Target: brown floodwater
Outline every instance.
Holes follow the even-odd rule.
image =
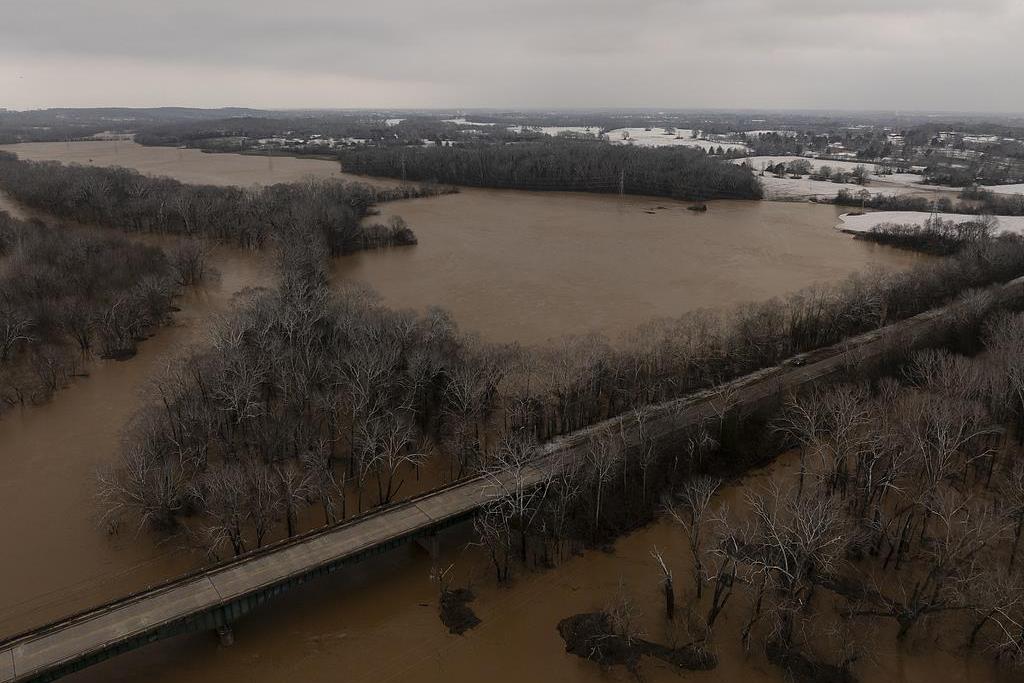
[[[559,620],[579,613],[601,610],[622,592],[632,601],[643,636],[660,643],[684,643],[694,639],[680,629],[691,563],[682,529],[663,519],[616,542],[613,552],[588,551],[546,571],[520,571],[509,586],[497,586],[483,552],[465,545],[466,533],[447,536],[438,565],[453,568],[453,587],[470,586],[477,595],[471,606],[483,623],[461,636],[449,634],[438,617],[437,588],[430,580],[431,562],[426,552],[412,545],[300,588],[235,624],[235,645],[223,648],[212,633],[196,634],[152,645],[99,665],[68,679],[82,683],[107,681],[215,683],[226,680],[274,683],[281,681],[374,683],[401,682],[446,683],[486,679],[495,683],[520,683],[531,680],[576,682],[637,680],[621,668],[603,672],[598,666],[567,653],[556,629]],[[891,629],[883,628],[873,635],[872,654],[856,669],[864,681],[901,681],[907,683],[1000,680],[987,658],[967,659],[933,649],[927,636],[898,650]],[[782,682],[785,678],[759,654],[744,652],[737,635],[748,605],[733,601],[716,628],[716,648],[721,664],[712,672],[686,673],[682,680]],[[675,627],[664,619],[658,569],[649,553],[655,546],[662,552],[676,578],[679,608]],[[718,497],[732,506],[741,505],[743,488],[773,477],[794,476],[793,458],[784,458],[767,469],[751,473],[741,484],[725,488]],[[669,683],[682,675],[656,660],[644,659],[641,680]]]
[[[856,242],[832,229],[839,212],[833,207],[802,204],[715,202],[704,215],[687,211],[684,204],[659,199],[467,190],[461,194],[385,205],[385,215],[402,214],[419,234],[419,246],[356,255],[335,262],[335,277],[367,280],[391,305],[422,307],[436,303],[450,308],[459,324],[493,339],[533,342],[564,334],[596,330],[614,336],[651,317],[781,295],[810,283],[832,281],[871,264],[900,269],[917,260],[907,253]],[[681,578],[688,574],[687,552],[681,532],[664,520],[618,541],[614,553],[587,552],[550,571],[521,573],[509,587],[496,586],[486,559],[477,548],[466,548],[466,532],[449,534],[442,558],[455,566],[456,585],[471,584],[478,597],[472,606],[484,623],[462,637],[450,635],[440,622],[428,555],[414,546],[404,547],[347,571],[300,588],[236,624],[236,646],[225,649],[206,633],[160,642],[68,678],[80,681],[338,681],[469,681],[485,676],[501,683],[527,679],[580,681],[632,679],[622,670],[604,674],[594,665],[567,654],[555,626],[563,617],[604,607],[622,584],[634,599],[649,638],[665,641],[671,635],[661,619],[657,572],[648,552],[657,544]],[[211,259],[223,275],[220,283],[184,297],[173,327],[162,329],[127,362],[97,361],[89,365],[90,376],[76,381],[47,404],[7,413],[0,420],[0,496],[10,513],[0,519],[5,561],[0,565],[0,634],[7,634],[152,584],[194,567],[200,558],[175,546],[157,546],[145,535],[108,538],[95,524],[93,470],[114,460],[122,431],[140,404],[140,394],[165,361],[202,342],[211,319],[228,308],[233,292],[273,281],[270,257],[218,247]],[[77,145],[99,145],[113,155],[113,142],[21,146],[26,157],[116,163],[195,182],[252,183],[285,180],[253,166],[267,159],[181,150],[141,147],[121,142],[113,161]],[[886,650],[866,667],[871,679],[991,681],[987,664],[913,648],[906,654]],[[701,680],[781,680],[775,668],[742,652],[727,622],[719,645],[722,665],[711,673],[686,675]],[[646,680],[677,680],[679,675],[656,663],[643,664]],[[203,166],[227,163],[226,171]]]
[[[338,162],[324,159],[213,153],[208,153],[195,149],[144,146],[128,140],[118,141],[44,142],[1,145],[0,150],[17,153],[20,158],[31,160],[58,160],[66,163],[133,168],[148,175],[172,177],[185,183],[245,186],[297,182],[312,178],[321,179],[356,180],[386,187],[400,185],[398,181],[386,179],[374,179],[342,173]]]
[[[434,304],[449,309],[460,326],[495,341],[541,342],[561,335],[599,332],[613,338],[655,317],[674,316],[693,309],[722,307],[784,295],[815,283],[833,282],[870,266],[904,269],[921,258],[915,254],[856,240],[833,229],[843,209],[829,205],[778,202],[714,201],[703,214],[687,210],[688,204],[657,198],[467,189],[457,194],[382,204],[382,218],[400,214],[419,236],[417,246],[363,252],[334,261],[335,280],[360,280],[372,286],[389,306],[421,309]]]
[[[8,634],[122,595],[192,568],[197,559],[175,547],[155,546],[146,536],[127,533],[109,539],[99,528],[94,501],[96,468],[112,463],[119,449],[120,434],[140,405],[147,383],[168,360],[205,341],[205,334],[214,317],[227,311],[233,294],[247,287],[273,284],[273,264],[268,255],[218,247],[211,249],[209,263],[220,272],[220,281],[187,293],[176,302],[180,309],[171,326],[158,329],[153,337],[140,344],[137,355],[126,361],[92,360],[85,364],[86,377],[78,378],[46,404],[6,410],[0,418],[0,497],[8,514],[0,516],[0,540],[4,548],[0,572],[0,634]],[[141,238],[148,242],[161,241],[151,236]]]

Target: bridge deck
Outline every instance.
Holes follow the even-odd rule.
[[[121,651],[131,646],[122,644],[156,639],[158,629],[182,622],[303,577],[315,575],[316,571],[440,528],[450,521],[465,518],[499,490],[502,482],[478,476],[309,534],[275,544],[222,564],[68,618],[0,643],[0,682],[49,679],[74,668],[71,663],[96,661],[98,653]],[[867,334],[826,351],[805,354],[806,365],[790,365],[759,371],[728,384],[732,399],[746,405],[839,371],[855,356],[864,360],[884,352],[893,337],[913,344],[956,311],[949,307],[922,314],[903,322]],[[727,392],[704,392],[652,408],[644,428],[647,434],[658,437],[716,414]],[[611,423],[616,432],[635,439],[635,422],[627,415],[546,443],[529,476],[539,482],[562,459],[585,447],[594,431]],[[995,290],[1000,299],[1019,298],[1024,287],[1023,277]]]

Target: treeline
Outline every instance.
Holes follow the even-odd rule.
[[[251,114],[256,110],[229,108],[208,110],[176,107],[162,107],[145,109],[112,107],[108,108],[59,108],[18,111],[12,110],[0,110],[0,144],[26,142],[59,141],[89,139],[100,133],[128,134],[132,130],[175,121],[197,121]]]
[[[361,147],[342,150],[340,156],[343,168],[349,172],[447,184],[500,188],[614,193],[621,189],[624,193],[670,197],[687,200],[726,198],[756,199],[761,197],[761,187],[748,169],[710,159],[703,151],[679,148],[647,148],[598,142],[553,140],[503,145],[493,144],[417,147]]]
[[[98,236],[84,230],[54,228],[38,221],[22,222],[0,211],[0,406],[44,401],[66,383],[84,357],[94,353],[105,358],[124,358],[135,353],[137,342],[168,320],[173,298],[182,285],[195,284],[207,274],[197,245],[186,243],[169,255],[158,248],[136,244],[119,235]]]
[[[311,231],[322,236],[333,255],[374,247],[415,244],[415,235],[403,224],[387,226],[367,226],[364,220],[378,201],[437,193],[439,189],[406,187],[380,190],[362,184],[325,181],[252,188],[185,184],[171,178],[146,176],[134,170],[116,167],[98,167],[18,160],[14,154],[0,152],[0,187],[17,201],[62,219],[117,228],[132,232],[166,233],[208,238],[254,249],[294,231]]]
[[[960,159],[952,158],[943,158],[929,162],[924,172],[924,180],[925,184],[955,187],[965,187],[975,184],[990,185],[1013,184],[1022,181],[1022,172],[1018,164],[1006,159],[993,156],[987,159],[972,162],[964,168]],[[942,150],[933,153],[932,157],[942,157]]]
[[[997,219],[991,216],[985,216],[977,219],[959,222],[937,218],[928,218],[923,225],[909,224],[883,223],[875,226],[867,233],[855,233],[856,238],[878,243],[940,256],[946,256],[957,253],[968,246],[991,238],[997,226]]]
[[[755,137],[747,137],[747,145],[752,148],[752,156],[776,156],[801,155],[804,151],[804,146],[795,136],[782,134],[775,132],[758,133]]]
[[[642,326],[616,347],[599,337],[573,337],[541,349],[488,345],[458,333],[450,319],[438,310],[423,316],[383,309],[363,290],[328,291],[323,263],[325,249],[312,239],[289,240],[281,258],[281,288],[253,293],[215,333],[213,348],[190,356],[154,386],[154,395],[126,443],[120,465],[103,477],[102,492],[112,526],[126,518],[163,533],[185,532],[215,553],[243,552],[282,532],[295,533],[301,509],[321,508],[325,523],[417,490],[422,472],[430,482],[453,480],[488,466],[505,433],[531,443],[592,425],[609,417],[704,388],[938,306],[963,292],[1024,274],[1024,242],[1011,237],[980,241],[953,257],[904,272],[855,276],[835,286],[808,289],[786,298],[747,305],[727,313],[699,312]],[[627,498],[604,489],[620,456],[597,453],[606,465],[600,503],[576,520],[578,538],[604,537],[636,523],[640,511],[651,512],[660,484],[654,468],[639,473]]]
[[[1024,215],[1024,195],[1002,195],[979,189],[968,190],[961,194],[962,199],[973,200],[953,202],[949,197],[941,197],[934,200],[921,196],[876,194],[872,196],[866,189],[856,193],[841,188],[833,202],[838,205],[853,206],[892,211],[907,211],[953,213],[972,215],[990,214],[995,215],[1017,216]]]

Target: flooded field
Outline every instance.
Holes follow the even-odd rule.
[[[121,166],[135,169],[148,175],[172,177],[185,183],[242,186],[297,182],[311,178],[320,179],[354,180],[387,187],[396,186],[400,182],[384,179],[371,179],[342,173],[338,162],[320,159],[306,159],[283,156],[265,156],[207,153],[197,149],[143,146],[130,141],[87,141],[83,142],[60,142],[26,143],[0,146],[0,150],[15,153],[24,160],[57,160],[67,163],[102,166]]]
[[[392,306],[420,308],[438,304],[450,310],[460,326],[492,340],[535,343],[563,335],[599,332],[614,338],[655,317],[674,316],[693,309],[723,307],[779,296],[816,283],[833,282],[867,267],[905,268],[920,258],[914,254],[855,240],[832,229],[843,210],[830,205],[716,200],[705,213],[690,211],[685,203],[641,197],[464,189],[459,194],[383,204],[383,216],[401,215],[418,234],[418,246],[360,253],[335,261],[334,277],[367,282]]]
[[[812,283],[833,281],[872,265],[902,269],[918,258],[908,253],[855,241],[833,229],[841,210],[825,205],[717,201],[704,214],[688,211],[685,204],[650,198],[466,190],[456,195],[386,204],[383,215],[402,215],[419,235],[419,246],[359,254],[335,261],[334,278],[364,280],[392,306],[449,308],[462,327],[494,340],[534,343],[565,334],[598,331],[614,337],[651,318],[781,295]],[[685,540],[677,528],[661,521],[618,542],[614,553],[588,552],[551,571],[521,574],[510,587],[496,587],[483,553],[466,545],[466,530],[448,537],[443,559],[479,596],[472,606],[484,623],[463,637],[449,635],[437,616],[437,590],[429,578],[431,563],[425,551],[406,546],[349,571],[312,583],[238,623],[234,648],[223,648],[207,633],[156,644],[68,678],[79,681],[335,681],[462,681],[485,675],[501,683],[525,679],[591,681],[603,675],[598,667],[567,654],[555,627],[559,619],[605,606],[622,581],[640,606],[649,637],[664,638],[656,567],[648,554],[653,544],[664,550],[681,576],[687,571]],[[93,505],[94,469],[112,461],[143,388],[166,360],[203,341],[204,332],[240,289],[273,282],[272,256],[216,247],[211,260],[222,275],[220,283],[184,298],[174,324],[141,345],[139,355],[125,362],[99,361],[49,404],[6,413],[0,423],[0,496],[11,509],[32,512],[0,519],[6,561],[0,567],[0,633],[8,634],[149,585],[195,567],[203,559],[176,547],[158,546],[129,532],[111,540],[97,527]],[[120,164],[189,181],[242,184],[341,176],[332,162],[273,158],[222,155],[104,142],[5,146],[30,158]],[[988,668],[944,656],[889,656],[870,666],[890,680],[925,681],[940,675],[967,681],[991,680]],[[698,680],[781,680],[777,670],[757,658],[748,658],[731,635],[721,642],[722,665],[714,672],[686,676]],[[678,680],[676,672],[647,663],[645,680]],[[614,671],[609,680],[630,680],[624,671]]]

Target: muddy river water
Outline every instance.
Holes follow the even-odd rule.
[[[334,277],[363,280],[378,290],[387,304],[420,308],[434,304],[449,308],[460,325],[493,340],[535,342],[564,334],[599,331],[613,337],[652,317],[776,296],[816,282],[832,281],[870,265],[901,269],[915,260],[905,253],[856,242],[832,230],[839,212],[832,207],[804,204],[717,202],[700,215],[680,204],[660,199],[466,190],[461,194],[385,205],[383,213],[403,215],[419,236],[419,246],[349,256],[334,263]],[[613,553],[587,552],[550,571],[520,574],[510,587],[496,587],[485,559],[457,529],[446,541],[442,562],[453,564],[459,584],[471,584],[478,597],[472,605],[483,623],[462,637],[448,634],[437,616],[437,590],[430,580],[430,557],[417,547],[400,548],[354,569],[301,588],[237,624],[235,646],[224,649],[211,634],[197,634],[149,646],[68,678],[80,681],[448,681],[599,680],[604,674],[595,666],[566,653],[555,626],[562,617],[603,607],[622,584],[635,598],[650,637],[662,640],[657,573],[648,551],[656,544],[682,577],[687,573],[685,542],[679,530],[662,521],[619,541]],[[100,361],[48,404],[5,413],[0,420],[0,497],[7,513],[0,517],[0,637],[171,577],[196,566],[199,557],[127,532],[110,539],[96,526],[93,499],[95,468],[111,462],[144,388],[165,361],[204,341],[204,331],[241,288],[273,283],[272,257],[217,247],[211,259],[222,275],[220,282],[183,297],[174,324],[140,346],[139,355],[125,362]],[[10,146],[29,158],[121,164],[190,181],[248,184],[338,175],[332,162],[259,158],[151,148],[107,142]],[[868,669],[886,680],[991,680],[985,664],[912,650],[881,655]],[[757,657],[746,657],[730,633],[720,646],[721,666],[715,672],[686,676],[701,680],[781,680],[777,671]],[[677,673],[648,662],[643,669],[647,680],[678,680]],[[611,672],[611,680],[629,680],[625,672]]]
[[[873,265],[888,268],[904,268],[918,259],[914,254],[857,241],[832,229],[842,212],[835,206],[804,203],[715,201],[706,212],[692,212],[685,203],[642,197],[465,189],[458,194],[383,204],[383,216],[400,215],[415,229],[420,243],[414,247],[360,253],[335,261],[335,277],[367,282],[393,307],[423,308],[438,303],[449,309],[461,326],[496,341],[541,342],[560,335],[598,332],[613,338],[654,317],[673,316],[692,309],[723,307],[780,296],[812,284],[835,281]]]

